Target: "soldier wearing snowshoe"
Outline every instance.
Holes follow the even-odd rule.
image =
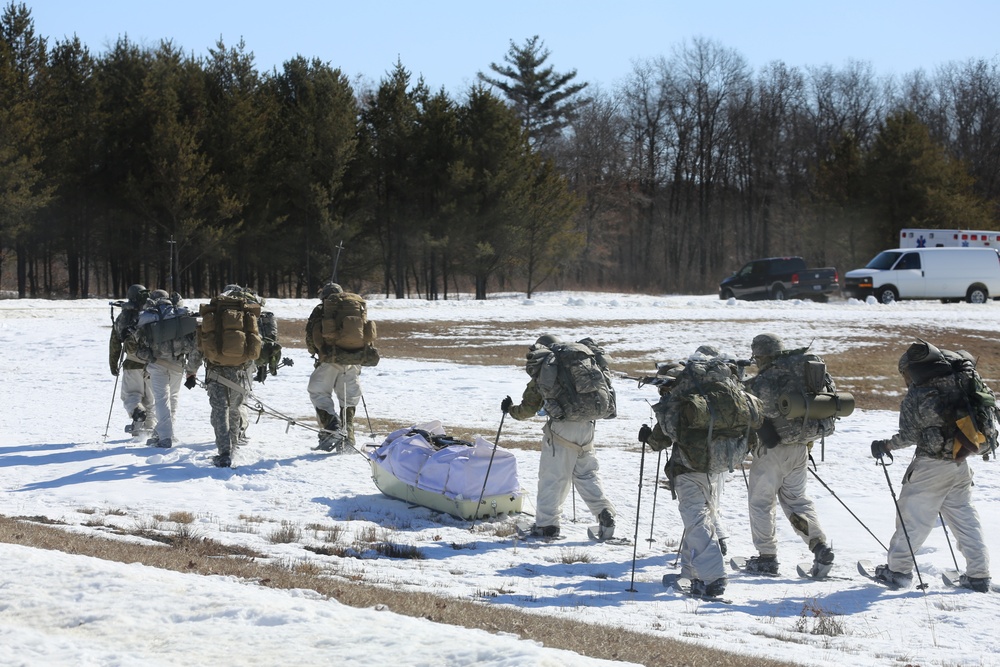
[[[801,387],[802,364],[792,358],[804,355],[804,350],[785,350],[779,337],[769,332],[754,336],[751,344],[752,356],[759,372],[747,382],[747,389],[762,401],[765,417],[758,443],[752,450],[753,458],[749,471],[748,488],[749,519],[753,542],[758,554],[748,560],[746,570],[771,575],[778,573],[776,526],[776,503],[780,506],[795,532],[808,546],[813,555],[812,577],[824,577],[833,566],[834,553],[820,524],[815,505],[806,490],[808,461],[813,441],[832,432],[833,420],[809,420],[807,415],[793,419],[786,418],[779,410],[779,398],[793,387]],[[836,391],[832,379],[826,374],[826,389],[831,392]],[[810,354],[820,364],[821,359]]]
[[[992,407],[976,416],[975,384],[984,395],[983,401],[989,405],[992,391],[977,377],[971,355],[941,350],[923,340],[912,344],[900,358],[898,368],[908,388],[900,406],[899,431],[889,439],[872,441],[871,454],[882,463],[891,462],[893,451],[914,445],[915,455],[904,475],[898,502],[895,531],[890,542],[886,564],[877,566],[876,577],[894,588],[910,586],[914,567],[913,554],[919,550],[935,525],[939,514],[951,529],[959,552],[966,558],[966,572],[961,577],[961,586],[984,593],[990,590],[990,563],[980,518],[972,502],[973,474],[968,463],[969,456],[983,453],[996,445],[997,429]]]
[[[328,282],[321,290],[321,302],[313,310],[306,324],[306,347],[315,359],[315,367],[310,377],[307,389],[320,427],[318,448],[325,451],[341,451],[345,445],[353,447],[355,443],[355,416],[362,394],[359,378],[362,366],[376,366],[380,358],[375,347],[375,323],[367,319],[367,303],[359,295],[344,291],[338,283]]]
[[[120,305],[122,310],[115,319],[112,328],[109,345],[109,360],[112,375],[119,376],[121,380],[120,397],[125,409],[132,421],[125,426],[125,432],[138,436],[144,431],[151,432],[156,424],[152,388],[146,368],[146,363],[136,356],[134,333],[136,329],[139,314],[146,302],[149,292],[142,284],[135,284],[128,287],[126,300],[122,302],[114,302],[113,305]]]
[[[501,411],[518,420],[527,420],[537,415],[546,416],[539,467],[535,525],[532,530],[533,535],[551,538],[559,536],[562,505],[573,486],[598,522],[597,538],[603,541],[614,536],[616,509],[603,490],[594,444],[595,419],[614,417],[614,398],[602,350],[587,339],[578,343],[563,344],[556,336],[544,334],[528,350],[526,371],[531,378],[523,392],[520,403],[515,406],[510,395],[501,400]],[[587,401],[595,409],[591,412],[577,407],[575,398],[580,395],[580,389],[557,384],[569,374],[558,372],[560,361],[571,357],[588,366],[595,391],[605,397],[601,400],[587,392],[593,400]],[[565,350],[569,356],[559,356]]]
[[[154,290],[150,294],[145,306],[139,316],[134,336],[137,341],[137,356],[148,363],[146,367],[152,387],[156,424],[151,437],[146,442],[147,446],[170,448],[174,441],[174,418],[177,412],[180,385],[185,374],[193,378],[197,369],[197,344],[195,336],[196,320],[181,303],[179,295],[173,300],[165,290]]]
[[[698,352],[684,361],[665,368],[664,374],[675,379],[661,388],[661,398],[654,408],[657,423],[652,427],[643,424],[637,437],[657,452],[671,446],[671,453],[665,470],[684,525],[684,535],[681,547],[682,576],[691,580],[691,592],[697,595],[718,596],[723,594],[728,583],[720,538],[718,514],[725,474],[740,465],[762,419],[759,401],[742,389],[735,367],[719,356],[709,357],[704,352],[715,353],[714,349],[699,348]]]
[[[236,284],[226,285],[222,293],[201,307],[202,320],[198,333],[199,352],[206,364],[205,385],[211,408],[211,418],[218,453],[212,460],[217,467],[229,467],[238,448],[247,443],[246,432],[249,422],[246,400],[250,393],[256,367],[255,362],[261,354],[264,340],[260,328],[264,299],[248,288]]]

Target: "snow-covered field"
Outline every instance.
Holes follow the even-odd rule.
[[[564,505],[563,540],[547,544],[494,536],[496,519],[470,532],[468,523],[382,496],[371,480],[369,464],[362,455],[331,456],[312,451],[314,432],[265,415],[250,427],[251,444],[237,455],[234,469],[212,468],[213,436],[205,391],[182,389],[175,449],[158,451],[130,441],[121,429],[129,421],[116,397],[106,355],[110,326],[107,301],[1,300],[0,341],[6,359],[0,394],[0,515],[51,517],[79,532],[105,533],[110,526],[174,528],[152,517],[190,511],[198,535],[254,548],[285,562],[314,561],[339,574],[392,586],[617,626],[751,655],[776,657],[812,665],[996,665],[1000,644],[994,622],[1000,614],[1000,596],[945,589],[939,574],[954,565],[943,530],[935,530],[917,556],[928,590],[890,591],[860,579],[853,564],[860,558],[884,563],[884,550],[829,492],[811,478],[810,489],[837,554],[833,581],[799,580],[793,565],[811,556],[784,520],[779,521],[781,577],[759,579],[733,572],[727,594],[734,604],[698,603],[663,588],[659,580],[672,566],[682,525],[667,491],[656,492],[657,456],[647,452],[640,498],[638,427],[649,420],[655,389],[619,381],[619,419],[598,424],[599,457],[606,490],[619,510],[619,535],[638,535],[633,572],[633,546],[590,543],[585,530],[592,521],[581,501]],[[0,663],[18,665],[275,664],[290,657],[300,664],[405,665],[578,665],[606,663],[507,637],[448,627],[373,610],[352,609],[307,592],[271,590],[224,577],[201,577],[0,543],[5,572],[0,589]],[[500,421],[499,401],[508,393],[517,399],[527,378],[519,361],[540,331],[526,328],[528,321],[553,320],[551,331],[565,338],[593,337],[615,352],[637,353],[650,362],[686,356],[704,342],[746,358],[753,335],[767,330],[824,355],[842,349],[859,336],[913,325],[929,338],[962,326],[991,339],[1000,329],[1000,305],[905,303],[888,306],[854,301],[762,303],[723,302],[712,296],[644,296],[564,292],[539,294],[531,301],[507,293],[484,302],[369,299],[372,319],[445,323],[443,336],[461,346],[476,338],[509,349],[509,366],[485,366],[384,357],[361,377],[368,414],[403,427],[435,419],[494,440]],[[897,413],[860,407],[828,440],[817,473],[885,544],[892,533],[894,509],[883,472],[869,457],[869,442],[894,433]],[[424,553],[422,560],[320,556],[303,548],[324,543],[312,524],[341,527],[344,542],[373,527]],[[312,365],[304,349],[285,350],[296,363],[253,390],[258,400],[283,414],[305,420],[313,414],[305,388]],[[1000,553],[998,463],[975,460],[977,502],[992,553]],[[722,511],[731,534],[730,555],[752,555],[743,478],[738,470],[728,481]],[[527,512],[533,511],[538,453],[515,449]],[[306,317],[316,301],[272,300],[267,305],[281,320]],[[507,421],[499,438],[537,438],[542,421]],[[284,525],[302,528],[297,541],[276,545],[267,538]],[[889,470],[896,492],[909,458],[905,450]],[[386,432],[360,438],[367,425],[359,407],[359,440],[378,443]],[[821,619],[834,634],[812,634]]]

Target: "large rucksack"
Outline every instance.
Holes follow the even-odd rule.
[[[543,398],[543,409],[547,416],[555,420],[576,421],[616,418],[616,397],[608,364],[602,348],[588,337],[575,343],[556,343],[548,347],[539,346],[529,354],[528,373],[536,380],[536,384]]]
[[[670,390],[653,408],[662,431],[671,435],[680,465],[697,472],[716,473],[733,470],[737,462],[742,461],[754,432],[763,424],[763,410],[759,399],[745,391],[727,362],[720,359],[689,359],[678,374]]]
[[[257,359],[261,355],[262,341],[259,326],[261,306],[245,296],[231,295],[221,295],[212,298],[208,304],[202,304],[200,311],[202,322],[198,330],[198,344],[206,360],[220,366],[241,366],[249,361]]]
[[[971,454],[987,453],[998,447],[997,405],[995,395],[977,371],[975,359],[968,352],[940,349],[921,341],[927,349],[927,355],[920,361],[910,361],[907,371],[914,385],[923,385],[938,378],[951,377],[963,399],[959,404],[951,406],[953,414],[943,415],[945,422],[944,436],[953,440],[952,458],[961,459]]]
[[[195,332],[197,328],[197,319],[186,307],[178,306],[169,298],[160,298],[149,304],[138,314],[136,326],[136,355],[147,362],[157,359],[179,359],[193,352],[196,346]]]
[[[320,332],[323,343],[350,352],[362,350],[367,344],[373,344],[377,337],[376,324],[367,318],[367,304],[363,297],[357,294],[346,292],[336,292],[323,299],[323,315],[320,325]]]
[[[826,364],[820,356],[809,352],[807,347],[780,352],[773,360],[769,379],[781,387],[777,407],[778,415],[768,420],[777,434],[778,442],[765,444],[801,444],[822,439],[835,432],[837,416],[845,416],[854,410],[853,397],[848,394],[837,393],[836,384],[826,369]],[[829,414],[830,410],[825,408],[833,408],[834,414]]]

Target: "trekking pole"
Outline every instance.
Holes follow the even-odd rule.
[[[572,485],[572,510],[573,514],[572,521],[573,523],[577,523],[576,505],[576,496],[577,494],[576,489],[575,480],[573,480]]]
[[[807,466],[807,470],[819,481],[821,485],[829,491],[834,498],[838,500],[841,504],[878,543],[884,550],[888,551],[888,549],[879,539],[844,502],[813,470]],[[815,467],[815,463],[810,454],[809,458]]]
[[[110,426],[110,422],[117,393],[117,388],[120,375],[122,371],[123,363],[123,356],[120,355],[118,366],[118,372],[115,376],[115,379],[111,403],[109,408],[109,412],[105,431],[103,435],[104,441],[107,438]],[[122,352],[124,353],[124,348]]]
[[[660,466],[662,458],[662,448],[658,453],[656,475],[654,485],[654,493],[652,503],[652,513],[650,527],[650,534],[646,541],[649,543],[656,542],[653,537],[655,517],[656,501],[657,497]]]
[[[677,547],[675,560],[673,565],[674,569],[680,565],[681,553],[683,545],[684,540],[686,536],[686,527],[685,527]]]
[[[369,427],[369,435],[374,438],[375,434],[371,422],[363,392],[360,393],[360,394],[363,407],[365,412],[365,416]]]
[[[626,589],[629,592],[637,592],[634,586],[635,571],[639,525],[639,514],[641,498],[641,493],[644,468],[644,462],[646,447],[646,441],[642,440],[642,446],[640,462],[640,468],[638,484],[638,492],[637,499],[635,529],[633,543],[633,551],[630,588]]]
[[[953,550],[950,538],[943,516],[939,510],[938,516],[941,522],[942,527],[946,537],[946,541],[949,547],[949,550],[951,554],[956,571],[960,571],[959,565],[958,565],[954,550]]]
[[[503,411],[491,454],[486,472],[484,476],[484,481],[479,500],[476,506],[476,509],[473,514],[472,522],[469,529],[471,533],[474,529],[476,521],[478,517],[479,507],[482,503],[490,471],[498,444],[507,411]]]
[[[904,534],[919,583],[917,588],[921,590],[926,590],[928,585],[924,583],[916,560],[911,541],[900,510],[898,500],[891,482],[890,477],[883,459],[880,457],[876,465],[881,465],[895,506],[897,515]]]

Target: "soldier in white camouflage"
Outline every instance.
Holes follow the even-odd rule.
[[[876,566],[876,577],[895,588],[905,588],[911,584],[914,565],[912,554],[918,551],[936,524],[939,513],[951,530],[958,550],[966,558],[966,572],[961,575],[961,585],[975,591],[987,593],[990,589],[990,563],[980,518],[972,502],[973,473],[968,462],[970,451],[963,446],[956,422],[967,411],[968,396],[953,373],[921,380],[916,375],[916,366],[928,363],[943,355],[940,349],[921,341],[910,346],[899,360],[898,369],[907,385],[907,393],[901,402],[898,432],[888,439],[872,441],[872,456],[884,462],[885,457],[892,459],[891,451],[915,446],[915,455],[904,475],[899,497],[895,531],[889,544],[887,564]],[[996,427],[992,420],[978,425],[992,443],[996,441]]]
[[[142,431],[152,431],[156,425],[152,388],[149,376],[146,370],[146,363],[136,356],[135,340],[132,335],[136,327],[140,310],[145,304],[148,292],[144,285],[134,284],[128,288],[126,302],[120,302],[123,308],[113,323],[109,344],[109,360],[112,375],[120,376],[121,384],[120,397],[127,413],[132,421],[124,427],[126,432],[138,437]]]
[[[773,360],[785,350],[779,336],[764,332],[754,337],[750,348],[759,373],[747,382],[747,389],[762,401],[766,423],[760,432],[760,442],[752,449],[753,458],[748,475],[748,500],[751,535],[759,555],[749,558],[746,569],[752,573],[778,574],[776,524],[776,504],[780,506],[795,532],[808,546],[814,556],[812,576],[822,577],[828,573],[834,560],[834,553],[820,524],[815,504],[807,492],[807,471],[810,449],[816,431],[803,424],[803,417],[792,421],[782,420],[778,410],[778,399],[791,383],[787,369],[773,365]],[[778,420],[782,426],[777,432],[773,425]],[[773,440],[764,435],[770,429]]]

